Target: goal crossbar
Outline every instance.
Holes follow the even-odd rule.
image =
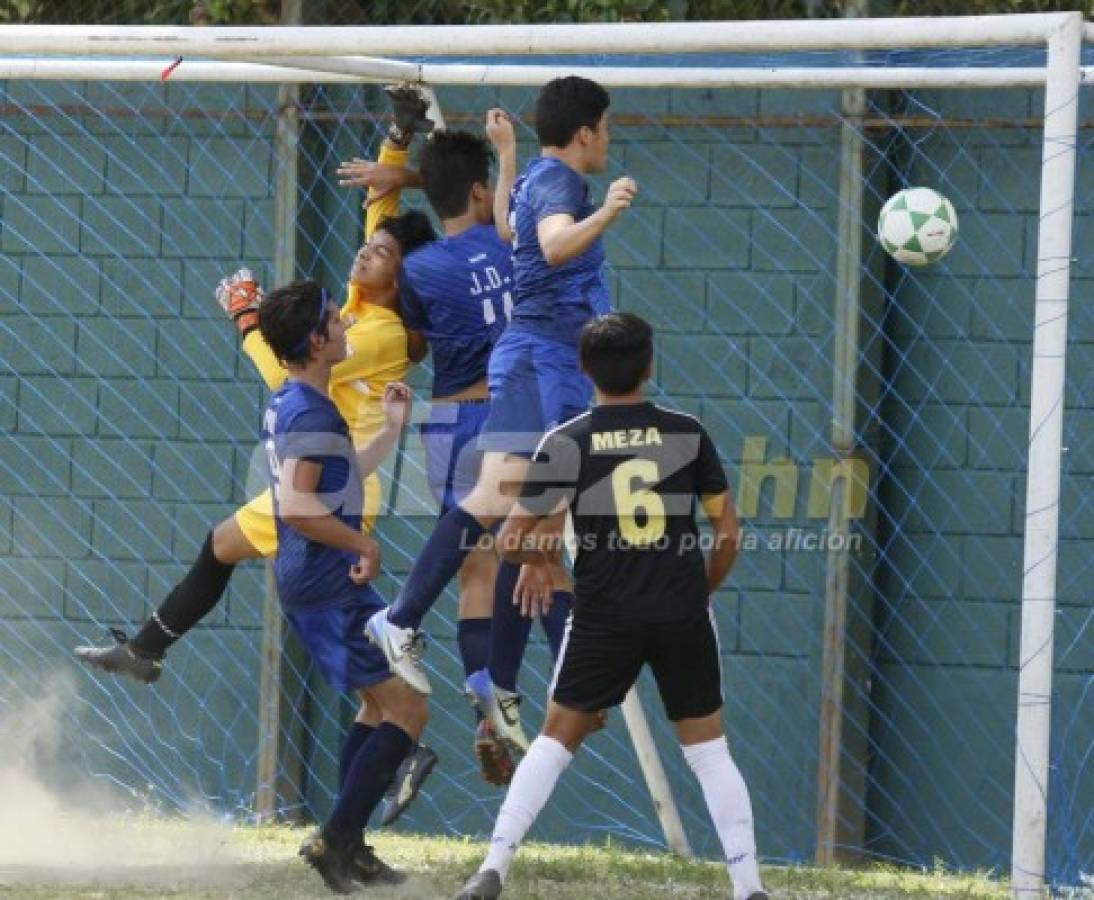
[[[404,80],[453,85],[537,86],[563,73],[593,78],[608,88],[665,88],[670,87],[840,89],[861,88],[884,89],[993,89],[1015,87],[1044,87],[1045,69],[1025,67],[1007,68],[966,67],[946,68],[909,67],[785,68],[731,68],[569,67],[530,65],[471,65],[415,64],[392,60],[341,57],[328,61],[278,60],[277,64],[185,59],[169,73],[170,82],[269,83],[353,83]],[[39,80],[160,81],[171,60],[133,60],[16,58],[0,60],[0,79]],[[1094,80],[1094,67],[1083,73]]]

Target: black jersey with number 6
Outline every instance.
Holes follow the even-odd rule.
[[[648,623],[686,620],[707,606],[709,594],[695,516],[698,497],[725,492],[728,482],[711,440],[697,418],[645,402],[640,404],[599,406],[548,433],[537,449],[523,487],[521,505],[536,515],[547,515],[567,505],[572,512],[577,541],[574,575],[577,614]]]

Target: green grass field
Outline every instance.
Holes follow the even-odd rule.
[[[34,862],[15,862],[9,852],[0,859],[0,897],[33,900],[132,900],[136,898],[239,898],[243,900],[297,900],[332,896],[295,854],[305,832],[288,827],[232,828],[150,820],[132,821],[102,844],[66,863],[64,846],[31,854]],[[507,885],[506,898],[633,900],[637,898],[727,898],[730,891],[722,864],[681,861],[667,855],[629,852],[609,847],[581,848],[531,844],[522,849]],[[763,873],[774,898],[1007,898],[1006,885],[986,877],[916,872],[888,868],[848,871],[769,867]],[[360,896],[417,900],[454,897],[463,880],[476,868],[485,850],[481,842],[381,834],[374,840],[381,857],[412,874],[411,882],[397,889],[367,889]]]

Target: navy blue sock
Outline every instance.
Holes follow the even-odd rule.
[[[422,620],[451,579],[455,576],[466,557],[487,530],[472,516],[457,505],[442,516],[417,558],[396,601],[388,613],[388,620],[401,628],[419,628]]]
[[[553,594],[553,602],[549,611],[540,617],[541,626],[546,634],[551,647],[552,656],[556,661],[559,655],[568,618],[573,608],[574,596],[571,591],[555,590]]]
[[[475,672],[487,667],[489,661],[490,649],[491,618],[470,618],[457,621],[457,641],[466,678]]]
[[[495,595],[490,644],[489,674],[494,684],[508,691],[516,691],[517,675],[529,637],[532,620],[520,614],[519,607],[513,604],[513,596],[520,569],[519,565],[506,562],[500,562],[495,587]]]
[[[340,791],[345,783],[345,781],[350,767],[359,749],[375,730],[375,726],[365,724],[355,720],[351,725],[342,748],[339,761],[339,769],[338,786]]]
[[[415,743],[409,734],[393,723],[385,721],[380,724],[360,747],[348,770],[345,782],[341,788],[334,808],[324,827],[326,834],[341,847],[360,843],[362,833],[370,815],[383,797],[401,762]]]

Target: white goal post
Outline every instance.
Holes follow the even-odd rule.
[[[1076,156],[1078,95],[1086,75],[1080,60],[1083,38],[1094,41],[1094,26],[1085,25],[1080,12],[984,17],[640,24],[299,28],[8,26],[0,27],[0,79],[159,80],[166,64],[181,56],[171,80],[290,84],[305,82],[354,83],[408,78],[434,84],[537,84],[571,70],[559,65],[535,65],[535,57],[550,54],[796,52],[1000,47],[1047,48],[1046,67],[933,69],[928,67],[773,68],[573,67],[609,86],[654,87],[941,88],[1045,87],[1045,104],[1030,401],[1012,838],[1012,885],[1016,897],[1040,897],[1044,885],[1063,412]],[[524,54],[530,65],[445,63],[436,58]],[[640,758],[657,759],[647,728],[633,731]],[[387,58],[394,46],[405,56],[430,57],[428,64]],[[841,355],[845,365],[854,365],[854,347]],[[837,388],[848,376],[837,368],[832,375]],[[663,785],[657,786],[658,805],[665,802]],[[839,660],[825,670],[840,673]],[[679,835],[669,841],[680,848]]]

